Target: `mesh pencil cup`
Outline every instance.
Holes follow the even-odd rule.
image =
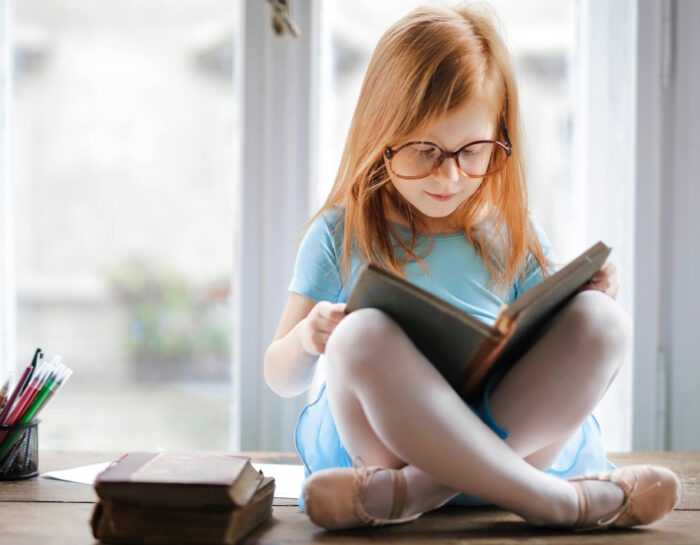
[[[32,477],[38,475],[38,425],[41,420],[35,419],[27,423],[8,426],[0,426],[0,480],[12,480]]]

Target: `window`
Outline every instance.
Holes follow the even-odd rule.
[[[39,345],[49,357],[58,352],[76,372],[42,417],[42,447],[103,449],[226,448],[231,386],[231,327],[230,288],[235,187],[233,61],[234,6],[228,0],[139,2],[74,0],[53,4],[25,0],[12,3],[14,77],[12,157],[16,223],[18,366],[25,366]]]

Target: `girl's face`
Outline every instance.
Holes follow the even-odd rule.
[[[404,179],[397,176],[390,170],[389,159],[384,158],[391,182],[400,195],[426,216],[425,220],[433,232],[438,232],[459,224],[451,216],[460,205],[476,192],[484,178],[474,179],[461,174],[453,158],[444,158],[437,172],[420,179]],[[437,144],[447,151],[454,151],[471,142],[492,139],[495,132],[494,117],[492,110],[478,103],[470,102],[465,106],[451,112],[418,130],[404,141],[392,143],[393,149],[409,141],[428,141]],[[394,220],[401,222],[402,218],[397,218],[395,210],[392,215]]]

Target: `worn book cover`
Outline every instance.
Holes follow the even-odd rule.
[[[346,313],[367,307],[381,309],[398,323],[418,348],[456,390],[468,401],[476,400],[483,389],[484,383],[491,374],[516,362],[537,339],[549,321],[561,308],[601,267],[612,249],[599,241],[562,268],[503,308],[493,326],[484,322],[389,271],[372,264],[364,266],[348,299]]]
[[[94,485],[97,495],[102,499],[118,502],[186,509],[212,509],[227,510],[233,507],[247,504],[257,489],[263,476],[252,465],[249,458],[225,454],[196,452],[164,452],[158,453],[132,452],[113,463],[97,476]]]
[[[91,523],[94,537],[107,543],[166,545],[233,545],[237,543],[254,529],[271,517],[275,485],[273,477],[264,477],[250,501],[244,505],[223,511],[213,510],[189,510],[162,508],[129,503],[122,503],[109,500],[100,500],[94,508]]]

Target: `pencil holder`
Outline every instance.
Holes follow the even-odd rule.
[[[12,480],[32,477],[38,475],[38,425],[41,420],[34,420],[25,424],[17,424],[9,426],[0,426],[0,480]]]

